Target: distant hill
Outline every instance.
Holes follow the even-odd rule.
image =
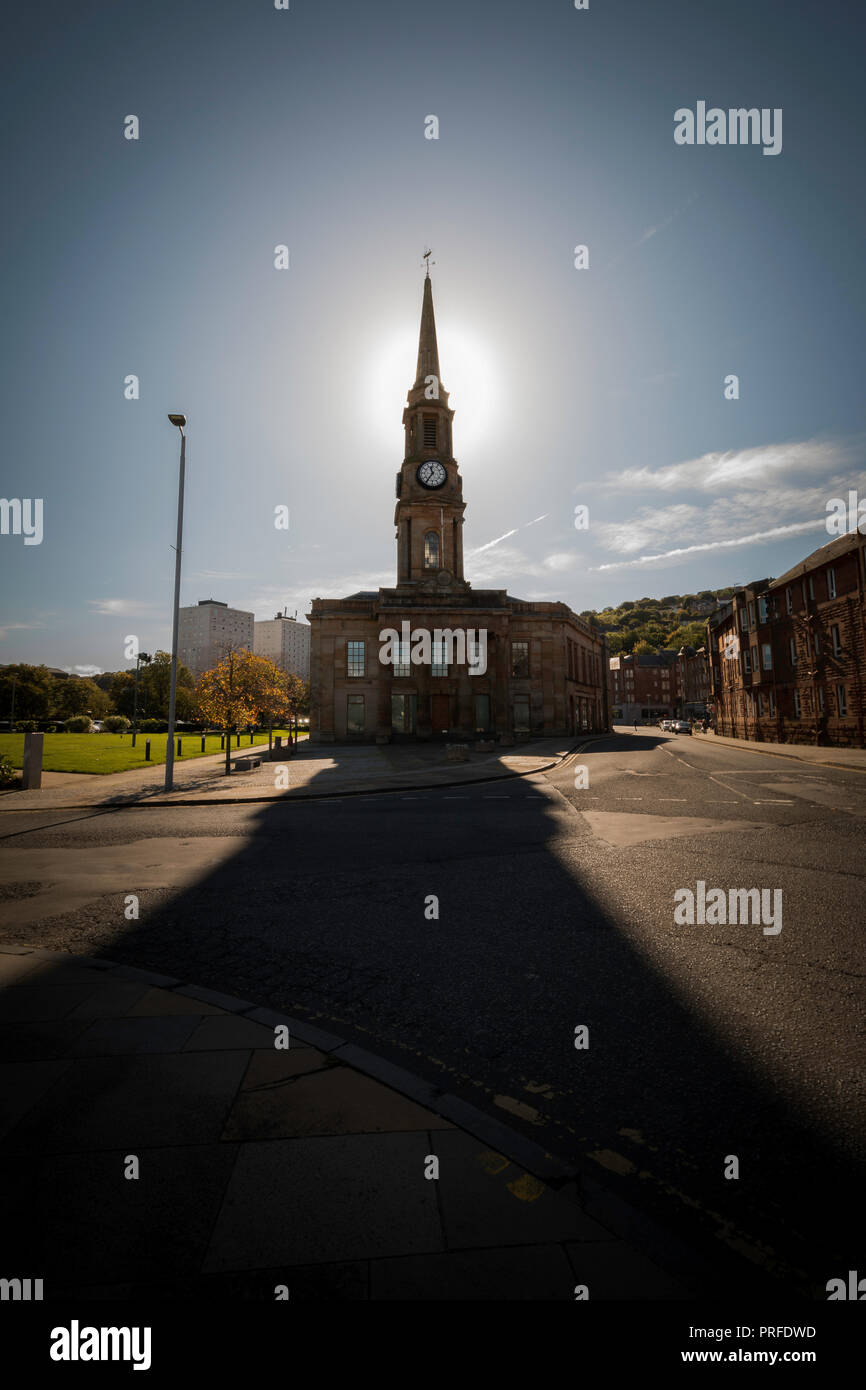
[[[706,643],[706,618],[735,592],[736,585],[721,589],[701,591],[697,594],[671,595],[656,599],[646,597],[633,601],[625,601],[617,607],[600,611],[586,610],[579,615],[608,634],[611,652],[654,651],[660,648],[700,647]]]

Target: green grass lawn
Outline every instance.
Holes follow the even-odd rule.
[[[134,749],[130,734],[93,733],[89,734],[44,734],[43,751],[43,771],[103,774],[118,772],[164,762],[167,734],[138,734]],[[220,753],[220,735],[206,735],[204,754],[201,749],[201,735],[185,733],[182,737],[181,761]],[[0,756],[6,756],[15,768],[22,768],[25,734],[0,734]],[[248,734],[241,734],[239,749],[236,738],[232,736],[232,755],[267,742],[267,732],[254,735],[252,746]],[[146,739],[151,743],[150,765],[145,758]],[[287,730],[276,729],[273,734],[287,737]],[[301,737],[306,739],[306,731],[301,731]]]

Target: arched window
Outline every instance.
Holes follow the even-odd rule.
[[[424,541],[424,565],[428,568],[438,568],[440,561],[440,554],[439,537],[437,531],[429,531],[425,534]]]

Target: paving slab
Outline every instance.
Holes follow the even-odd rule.
[[[432,1136],[432,1151],[440,1158],[439,1191],[447,1248],[529,1244],[552,1241],[609,1239],[609,1232],[582,1212],[574,1200],[560,1194],[469,1135],[454,1129]]]
[[[4,1135],[15,1126],[40,1098],[63,1074],[70,1064],[68,1060],[4,1061],[0,1066],[0,1136]]]
[[[288,1076],[279,1082],[269,1081],[256,1086],[247,1085],[239,1094],[226,1125],[225,1137],[230,1139],[283,1138],[319,1135],[376,1134],[426,1130],[447,1126],[447,1122],[387,1087],[344,1066],[336,1066],[304,1076]]]
[[[71,1054],[76,1057],[89,1056],[105,1056],[134,1053],[174,1053],[182,1050],[189,1042],[199,1022],[194,1016],[165,1016],[128,1018],[122,1017],[97,1019],[71,1046]]]
[[[665,1273],[655,1264],[620,1240],[566,1245],[575,1278],[575,1284],[586,1285],[590,1300],[665,1300],[686,1299],[690,1296],[683,1286]]]
[[[242,1146],[204,1266],[205,1272],[279,1265],[300,1265],[441,1250],[443,1242],[434,1183],[424,1178],[425,1157],[430,1151],[427,1133],[341,1136],[246,1143]],[[310,1201],[313,1192],[321,1194],[317,1201]]]
[[[5,1145],[10,1154],[35,1154],[139,1146],[149,1147],[188,1143],[193,1136],[199,1142],[217,1142],[249,1059],[249,1052],[232,1052],[76,1058],[59,1083],[53,1086],[6,1138]]]
[[[6,1166],[6,1181],[15,1184],[17,1217],[4,1225],[4,1260],[8,1269],[37,1270],[46,1281],[46,1296],[55,1287],[149,1280],[156,1283],[197,1274],[238,1152],[233,1144],[191,1145],[167,1148],[114,1149],[99,1153],[57,1154],[48,1159],[30,1157]],[[140,1162],[140,1178],[131,1180],[124,1176],[128,1153],[136,1152]]]

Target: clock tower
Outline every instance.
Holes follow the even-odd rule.
[[[462,481],[452,451],[452,422],[454,413],[448,405],[448,393],[441,384],[431,281],[428,268],[424,286],[416,377],[403,412],[405,439],[404,461],[397,476],[395,521],[398,552],[397,589],[445,593],[470,589],[463,576],[463,518]]]

